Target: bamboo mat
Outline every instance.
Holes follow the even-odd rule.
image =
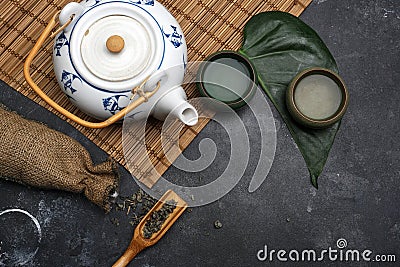
[[[176,18],[180,24],[185,36],[187,44],[189,61],[200,61],[210,54],[223,49],[236,50],[240,48],[242,40],[242,30],[246,22],[254,15],[261,12],[275,10],[286,11],[298,17],[313,0],[254,0],[248,1],[226,0],[162,0],[161,2]],[[40,99],[27,84],[23,76],[23,64],[24,60],[53,14],[54,14],[72,0],[49,0],[45,1],[31,0],[1,0],[0,12],[0,78],[21,93],[65,119]],[[128,168],[133,175],[145,184],[151,186],[158,180],[158,175],[148,171],[154,166],[158,173],[163,174],[180,152],[172,153],[166,160],[165,149],[161,146],[160,135],[162,123],[152,120],[146,130],[146,140],[147,154],[137,153],[132,149],[132,155],[138,154],[131,160],[136,163]],[[58,86],[52,67],[52,42],[49,42],[38,54],[32,65],[32,76],[41,88],[54,100],[68,110],[86,119],[91,119],[71,105]],[[122,130],[121,124],[102,129],[88,129],[71,122],[70,123],[122,165],[127,166],[124,158],[122,146]],[[171,132],[178,131],[179,137],[179,147],[183,151],[203,128],[208,123],[208,119],[201,119],[197,125],[191,128],[178,125],[170,127]],[[184,87],[189,99],[198,96],[194,85]],[[149,161],[143,159],[148,156],[153,165],[149,165]]]

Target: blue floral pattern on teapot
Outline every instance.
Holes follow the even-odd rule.
[[[121,100],[126,100],[126,98],[130,98],[128,96],[124,95],[117,95],[113,96],[106,98],[103,99],[103,103],[104,109],[108,111],[112,114],[114,115],[115,114],[119,111],[121,111],[125,106],[120,103]]]
[[[57,38],[55,42],[54,49],[56,52],[56,56],[61,56],[61,52],[60,51],[62,47],[69,44],[68,40],[65,35],[63,31]]]
[[[68,90],[73,94],[78,90],[73,87],[73,82],[77,79],[81,82],[82,82],[81,78],[79,76],[72,73],[64,70],[62,73],[61,77],[61,81],[63,85],[64,90],[67,92],[68,92]]]
[[[163,33],[168,40],[172,43],[175,48],[177,48],[181,46],[183,44],[182,39],[183,35],[178,33],[177,28],[176,26],[170,25],[173,31],[172,33],[166,33],[163,29]]]
[[[154,0],[138,0],[136,1],[131,1],[132,3],[137,4],[141,4],[154,6]]]

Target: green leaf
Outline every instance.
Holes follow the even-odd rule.
[[[317,178],[321,173],[325,164],[330,150],[340,125],[340,121],[325,129],[310,129],[297,124],[290,115],[286,107],[285,96],[287,88],[292,79],[303,70],[312,67],[323,67],[338,73],[337,65],[329,50],[315,31],[299,19],[288,13],[275,11],[262,13],[255,16],[244,26],[244,42],[239,52],[251,60],[257,70],[259,82],[281,115],[304,158],[310,173],[312,184],[318,189]]]

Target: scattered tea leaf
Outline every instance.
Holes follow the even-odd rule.
[[[214,222],[214,226],[217,230],[218,229],[222,228],[223,225],[222,224],[219,220],[217,220]]]
[[[128,216],[129,224],[136,228],[140,221],[149,210],[153,207],[157,200],[153,198],[140,189],[139,191],[127,197],[120,195],[118,199],[115,204],[117,211],[123,211],[126,216]]]
[[[119,224],[120,224],[118,219],[116,218],[112,218],[111,221],[114,225],[119,226]]]

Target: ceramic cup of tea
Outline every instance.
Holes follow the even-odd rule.
[[[224,103],[234,109],[238,109],[248,103],[253,96],[257,87],[256,82],[256,71],[252,64],[247,58],[235,51],[223,50],[212,54],[205,59],[200,66],[197,75],[197,85],[200,95],[212,98]]]
[[[307,127],[314,128],[325,128],[333,124],[342,118],[348,106],[348,92],[343,80],[334,72],[330,70],[322,68],[310,68],[299,73],[290,83],[286,95],[286,103],[288,110],[294,119],[299,123]]]

